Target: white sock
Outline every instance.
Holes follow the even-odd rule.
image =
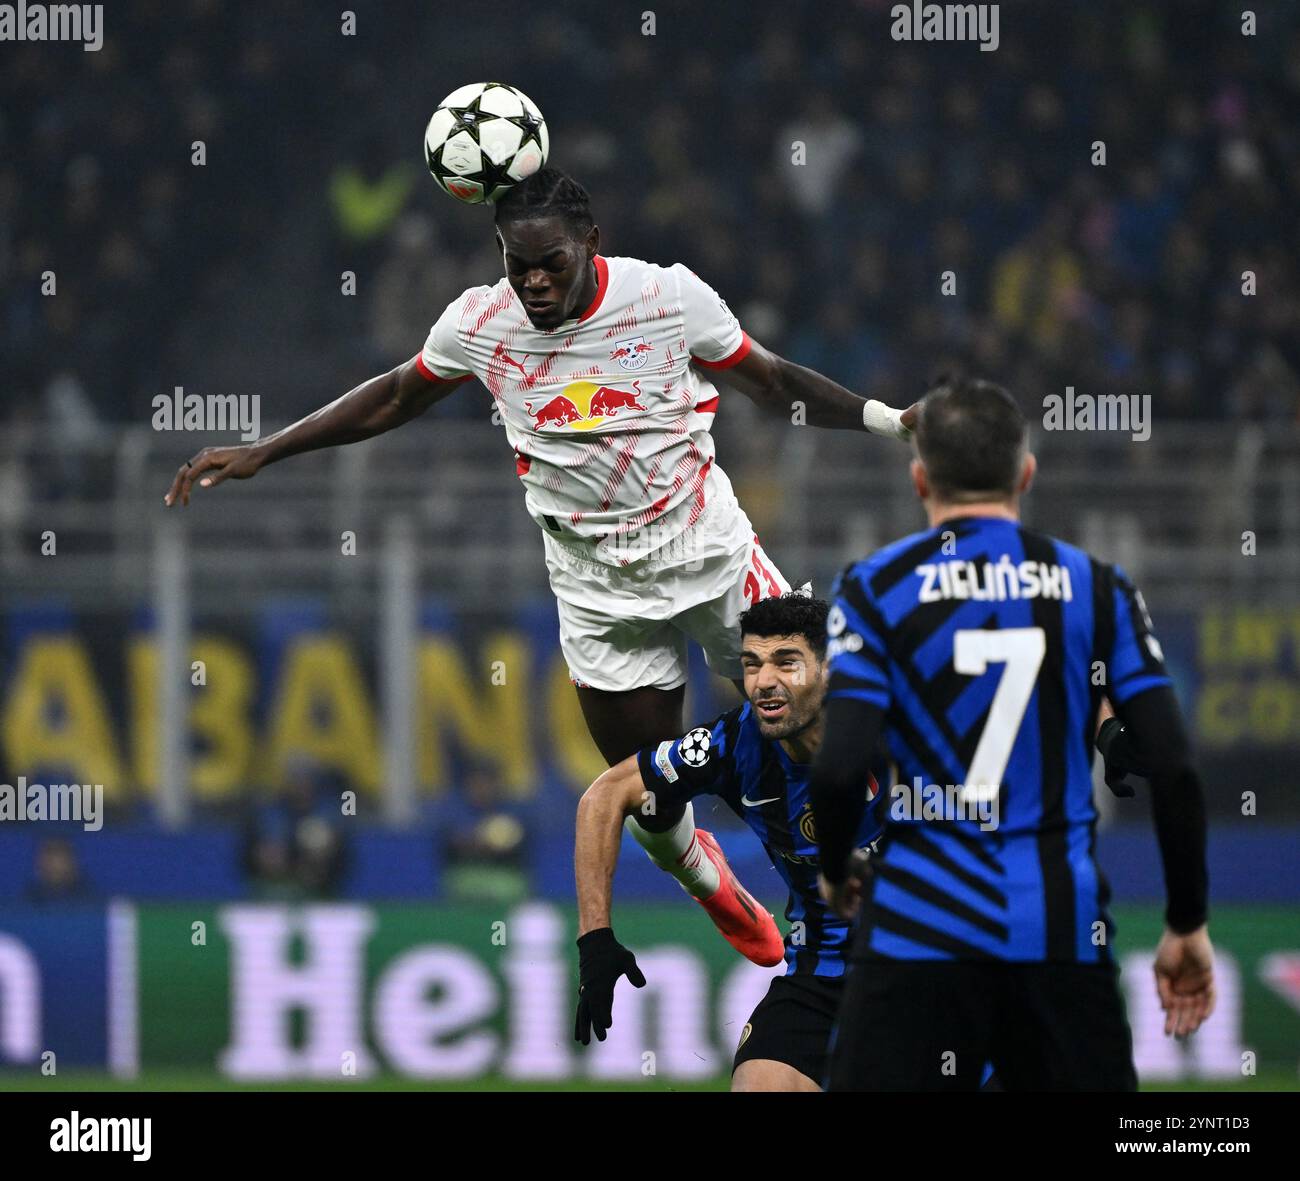
[[[697,898],[706,899],[712,896],[721,884],[719,870],[699,845],[693,818],[693,805],[687,802],[683,816],[673,828],[659,832],[651,832],[642,827],[634,816],[626,817],[625,828],[642,847],[654,864],[675,878],[689,894]]]

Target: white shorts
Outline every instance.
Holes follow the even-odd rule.
[[[611,692],[645,687],[672,689],[686,683],[688,638],[700,643],[712,671],[727,678],[741,678],[739,616],[745,609],[764,598],[786,593],[791,587],[762,548],[725,475],[715,468],[709,478],[706,508],[694,526],[659,553],[621,568],[589,559],[580,547],[560,542],[543,531],[550,584],[558,603],[561,647],[574,684]]]

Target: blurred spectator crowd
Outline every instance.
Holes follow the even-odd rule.
[[[1036,398],[1070,385],[1087,392],[1150,393],[1161,416],[1295,423],[1300,407],[1300,15],[1293,5],[1260,6],[1258,35],[1241,35],[1241,6],[1132,0],[1001,6],[1001,46],[894,43],[883,0],[659,6],[653,36],[644,34],[644,6],[581,2],[523,8],[488,0],[470,9],[356,3],[356,35],[342,35],[338,12],[309,5],[127,0],[106,10],[104,49],[7,43],[0,78],[0,372],[4,421],[49,421],[75,434],[103,421],[148,422],[151,398],[179,384],[203,393],[264,392],[267,418],[281,421],[414,354],[447,299],[500,273],[487,210],[458,207],[421,174],[420,133],[439,98],[462,82],[497,76],[529,92],[550,120],[553,160],[589,187],[608,253],[687,263],[724,295],[756,339],[861,391],[903,402],[943,368],[973,366]],[[483,400],[463,399],[450,413],[486,413]],[[356,296],[341,294],[342,272],[356,274]],[[55,272],[57,295],[41,294],[44,272]],[[193,164],[194,141],[204,141],[207,163]]]

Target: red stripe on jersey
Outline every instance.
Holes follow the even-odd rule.
[[[478,317],[473,326],[467,329],[467,335],[471,338],[477,335],[490,320],[494,318],[510,306],[515,297],[512,287],[497,296]]]
[[[624,443],[619,452],[602,491],[600,506],[602,511],[607,511],[617,490],[625,478],[634,458],[638,439],[634,434]]]
[[[695,406],[694,410],[699,413],[716,413],[719,402],[719,395],[715,396]]]
[[[579,318],[579,322],[587,320],[597,311],[604,299],[608,285],[608,266],[606,260],[601,256],[595,255],[594,262],[597,278],[597,291],[592,302]]]
[[[674,470],[672,482],[667,492],[657,499],[646,509],[621,523],[614,534],[619,536],[647,525],[663,513],[672,499],[686,482],[686,471],[701,458],[697,448],[691,443],[688,453],[679,461]],[[711,458],[704,466],[705,473],[711,462]],[[698,468],[696,475],[701,476]]]
[[[574,333],[566,337],[558,349],[548,354],[519,384],[519,390],[524,391],[531,390],[536,384],[547,377],[558,359],[571,348],[578,336]]]
[[[737,364],[745,358],[751,350],[753,343],[748,334],[742,331],[742,342],[732,354],[722,360],[714,361],[705,360],[692,356],[692,362],[704,368],[716,370],[729,368]]]
[[[655,460],[645,481],[644,491],[648,494],[661,467],[663,457],[661,453]]]
[[[693,481],[691,490],[694,497],[694,503],[690,514],[688,518],[687,527],[693,526],[702,513],[705,505],[705,499],[704,484],[710,469],[712,461],[712,457],[702,465]]]
[[[516,474],[521,477],[529,472],[531,465],[531,457],[521,452],[516,452]]]
[[[424,361],[421,353],[414,357],[417,369],[424,378],[431,382],[440,382],[448,384],[458,384],[470,380],[473,375],[469,374],[445,377],[436,373],[430,369]]]

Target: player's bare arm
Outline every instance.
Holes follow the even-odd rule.
[[[612,879],[619,852],[624,819],[639,807],[646,794],[636,758],[631,756],[608,770],[593,783],[579,803],[576,825],[575,868],[579,908],[580,985],[574,1037],[586,1046],[593,1030],[601,1042],[612,1022],[612,1000],[617,981],[624,976],[637,988],[646,983],[632,953],[617,942],[610,924]]]
[[[228,479],[249,479],[266,465],[295,454],[369,439],[410,421],[459,388],[459,381],[429,380],[414,358],[388,372],[367,380],[333,402],[280,431],[242,446],[204,448],[178,470],[163,502],[169,507],[178,501],[187,506],[196,479],[199,487],[213,487]]]
[[[625,759],[601,774],[582,796],[577,809],[575,847],[575,870],[579,915],[579,935],[611,926],[611,903],[612,879],[620,849],[624,820],[640,808],[647,796],[637,760],[635,756]]]
[[[817,372],[790,362],[754,342],[748,353],[740,362],[718,375],[766,411],[789,418],[797,403],[803,406],[807,424],[819,427],[862,430],[864,426],[873,433],[901,439],[909,438],[916,419],[917,404],[899,412],[878,401],[863,399]]]

